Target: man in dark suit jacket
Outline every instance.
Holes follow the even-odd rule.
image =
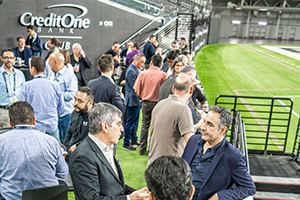
[[[74,187],[74,192],[77,200],[92,200],[109,199],[126,200],[128,195],[131,200],[138,199],[144,200],[149,198],[147,187],[138,191],[134,191],[134,189],[124,184],[124,178],[120,167],[117,161],[113,155],[112,145],[117,143],[123,129],[121,116],[123,115],[120,110],[111,104],[103,103],[97,103],[89,112],[89,126],[90,132],[87,138],[77,147],[72,155],[70,162],[70,172]]]
[[[74,43],[72,46],[72,50],[73,54],[70,56],[70,60],[73,67],[74,72],[78,80],[78,83],[79,87],[83,86],[87,86],[88,82],[88,78],[86,73],[86,69],[89,68],[91,68],[92,64],[91,63],[87,57],[82,47],[79,43]]]
[[[112,56],[110,55],[102,55],[99,60],[99,71],[100,69],[102,75],[98,78],[91,80],[88,85],[93,91],[95,95],[94,103],[103,102],[110,103],[120,109],[121,112],[124,113],[126,107],[125,106],[125,100],[123,94],[120,93],[120,89],[119,88],[114,82],[111,77],[113,73],[114,67],[114,61]]]
[[[30,26],[27,26],[27,30],[29,34],[26,40],[26,47],[31,49],[33,57],[34,56],[38,56],[43,57],[43,44],[41,39],[37,34],[33,26],[32,25],[28,25]]]
[[[17,39],[18,47],[13,48],[12,51],[13,49],[16,58],[20,57],[23,61],[24,59],[24,63],[26,66],[30,66],[28,64],[29,58],[33,57],[32,56],[32,53],[30,49],[25,47],[25,40],[24,36],[21,35],[17,37]]]
[[[252,179],[249,173],[245,162],[245,158],[241,152],[230,144],[225,137],[227,131],[231,125],[232,117],[229,109],[219,106],[212,106],[204,119],[200,119],[204,122],[201,127],[202,135],[195,135],[191,137],[182,156],[188,163],[191,167],[193,179],[193,184],[195,187],[195,194],[192,200],[200,200],[235,199],[241,199],[255,194],[256,189]],[[234,183],[236,187],[232,187]]]

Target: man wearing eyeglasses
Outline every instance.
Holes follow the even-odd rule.
[[[8,120],[9,119],[8,112],[9,106],[13,103],[18,101],[18,97],[22,84],[25,83],[25,78],[23,72],[13,67],[15,60],[15,56],[13,50],[9,49],[6,49],[2,50],[2,52],[1,59],[3,63],[3,64],[0,68],[0,89],[1,87],[0,94],[0,128],[6,128],[10,127]]]

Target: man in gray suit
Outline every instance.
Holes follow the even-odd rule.
[[[123,115],[118,108],[108,103],[97,103],[89,112],[89,130],[90,132],[86,139],[76,148],[72,155],[70,162],[70,172],[74,187],[74,191],[76,199],[85,200],[109,199],[126,200],[129,198],[132,200],[141,200],[148,199],[148,188],[142,188],[141,190],[137,191],[130,187],[124,184],[124,178],[120,167],[113,155],[113,144],[117,144],[119,138],[123,129],[121,116]]]

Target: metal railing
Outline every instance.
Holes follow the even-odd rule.
[[[224,106],[230,109],[237,110],[242,114],[242,119],[245,124],[245,131],[247,134],[247,145],[249,149],[249,152],[253,153],[274,154],[282,155],[285,153],[291,117],[293,105],[293,100],[286,98],[260,97],[243,96],[239,96],[221,95],[216,98],[215,104]]]
[[[299,166],[300,164],[300,156],[299,158],[300,154],[299,156],[300,148],[300,117],[299,120],[297,127],[297,130],[295,138],[295,140],[292,153],[292,158],[296,161]]]

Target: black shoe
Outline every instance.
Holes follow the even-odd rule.
[[[140,150],[139,155],[143,156],[141,155],[146,155],[147,153],[147,151],[141,151]]]
[[[124,145],[123,144],[123,149],[131,151],[136,151],[136,148],[133,147],[129,145],[130,146]]]
[[[138,142],[140,141],[135,141],[137,142],[131,142],[131,146],[140,146],[142,145]]]

